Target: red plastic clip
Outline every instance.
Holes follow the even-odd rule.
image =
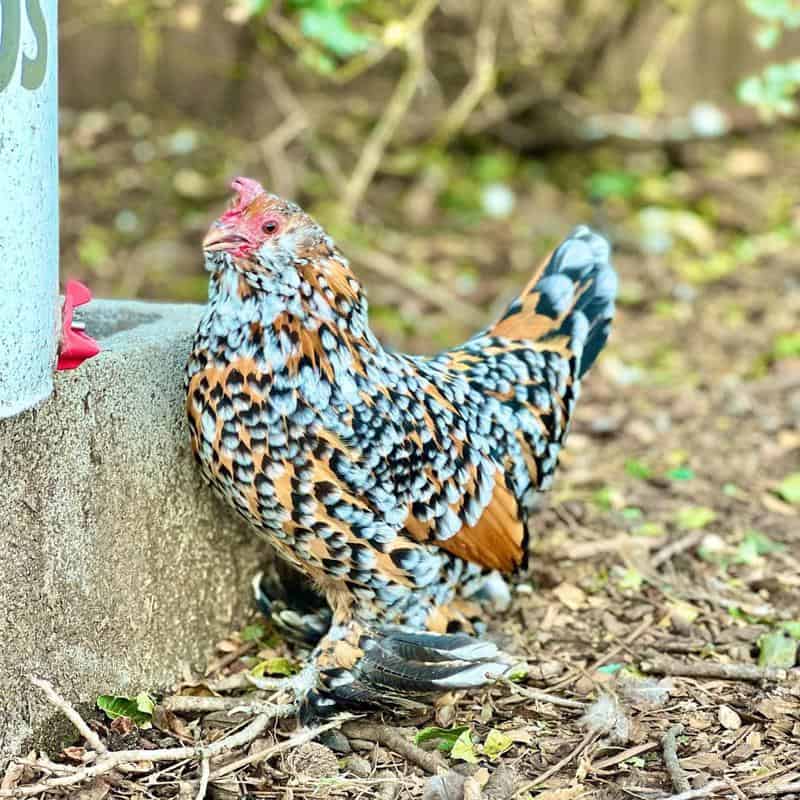
[[[69,370],[74,369],[87,359],[97,355],[101,349],[98,343],[73,323],[74,308],[87,303],[92,299],[91,291],[83,284],[75,280],[71,280],[66,283],[62,318],[61,341],[57,366],[57,370]]]

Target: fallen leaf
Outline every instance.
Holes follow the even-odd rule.
[[[798,647],[798,640],[794,638],[789,630],[782,628],[763,635],[758,639],[759,653],[758,665],[764,667],[775,667],[787,669],[794,667],[797,659]]]
[[[119,696],[102,695],[97,698],[97,705],[112,720],[122,717],[127,717],[143,729],[151,727],[152,714],[156,704],[147,693],[141,693],[134,698]]]
[[[79,763],[83,762],[86,756],[87,752],[84,747],[76,746],[62,748],[61,756],[68,759]]]
[[[688,507],[679,510],[675,516],[675,522],[678,527],[687,530],[697,530],[705,527],[716,518],[716,512],[712,509],[705,507]]]
[[[267,675],[274,676],[290,676],[298,671],[298,667],[291,663],[288,659],[276,657],[264,660],[255,665],[250,671],[251,676],[259,678]]]
[[[749,733],[745,739],[746,744],[748,744],[754,751],[758,751],[762,745],[762,740],[761,733],[754,730]]]
[[[473,764],[478,763],[478,758],[475,752],[469,729],[465,729],[454,743],[450,752],[451,758],[461,760]]]
[[[696,620],[700,613],[699,609],[685,601],[676,600],[666,603],[670,619],[676,619],[681,622],[688,624],[692,623]]]
[[[241,637],[244,642],[257,641],[263,639],[265,635],[265,630],[260,624],[252,624],[246,626],[241,632]],[[238,647],[238,646],[233,648],[234,652]]]
[[[515,728],[504,732],[507,737],[515,743],[525,744],[529,745],[533,743],[533,736],[530,730],[526,728]]]
[[[724,774],[729,768],[728,763],[715,753],[707,752],[702,752],[689,757],[679,759],[683,768],[690,771],[707,771],[713,774]]]
[[[578,784],[569,787],[546,790],[536,795],[536,800],[573,800],[588,793],[586,789],[582,784]]]
[[[556,587],[553,591],[556,597],[566,606],[571,610],[575,611],[586,606],[586,594],[578,587],[573,584],[565,582]]]
[[[800,504],[800,472],[796,472],[789,475],[781,481],[776,488],[776,492],[782,499],[791,504]]]
[[[691,714],[685,719],[685,723],[694,730],[701,731],[706,730],[713,725],[712,719],[709,715],[700,713]]]
[[[718,720],[720,724],[723,727],[729,730],[738,730],[742,724],[741,718],[738,713],[728,706],[724,705],[718,709]]]
[[[458,726],[451,728],[442,728],[431,726],[423,729],[416,734],[415,739],[415,743],[419,745],[424,742],[438,740],[437,747],[442,752],[449,753],[461,735],[469,730],[467,726]]]
[[[483,753],[491,759],[496,758],[513,746],[513,740],[506,734],[496,729],[494,729],[489,732],[483,745]]]

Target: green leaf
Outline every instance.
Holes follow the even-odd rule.
[[[627,507],[622,509],[620,513],[623,518],[627,520],[638,520],[642,519],[644,515],[642,510],[637,507]]]
[[[800,357],[800,333],[788,333],[778,335],[775,340],[773,345],[772,354],[773,358],[777,360]]]
[[[697,530],[705,527],[716,518],[716,514],[714,510],[706,507],[688,507],[679,510],[675,516],[675,522],[677,526],[685,530]]]
[[[740,101],[755,107],[767,118],[792,115],[796,110],[797,106],[794,96],[800,87],[800,60],[771,64],[764,69],[761,74],[748,77],[739,84],[737,94]]]
[[[529,668],[526,662],[521,662],[521,663],[514,665],[511,670],[507,673],[505,677],[512,682],[519,682],[525,679],[529,673]]]
[[[752,564],[760,557],[782,549],[782,546],[772,540],[767,536],[759,531],[751,530],[746,533],[738,547],[735,555],[733,561],[738,564]]]
[[[465,729],[457,739],[453,745],[450,754],[451,758],[461,760],[473,764],[478,763],[478,758],[475,752],[469,729]]]
[[[625,463],[625,471],[632,477],[642,479],[649,479],[652,475],[652,470],[644,463],[635,459],[628,459]]]
[[[761,622],[760,618],[746,612],[736,605],[730,605],[727,610],[729,615],[735,619],[741,620],[750,624],[757,624]]]
[[[640,589],[644,581],[644,576],[639,571],[634,568],[629,568],[622,576],[618,582],[618,587],[622,590],[628,590],[628,589],[636,591]]]
[[[774,667],[788,669],[795,666],[797,654],[798,640],[787,630],[783,628],[763,635],[758,639],[759,651],[758,665],[764,667]]]
[[[781,498],[787,502],[793,504],[800,504],[800,472],[796,472],[785,477],[777,487],[776,491]]]
[[[143,729],[151,727],[152,713],[155,707],[155,701],[146,693],[141,693],[133,698],[122,696],[101,695],[97,699],[97,705],[111,720],[121,717],[127,717]]]
[[[625,664],[614,662],[598,667],[597,671],[604,674],[614,674],[622,669]]]
[[[260,624],[252,624],[245,627],[241,632],[241,639],[246,642],[263,640],[265,634],[265,630]]]
[[[438,740],[437,748],[441,751],[447,753],[451,752],[458,739],[465,733],[469,734],[469,728],[466,726],[458,726],[448,729],[433,726],[425,728],[418,732],[415,738],[415,743],[418,745],[427,741]]]
[[[770,50],[774,48],[780,39],[781,33],[781,28],[777,25],[766,25],[759,28],[756,32],[754,36],[757,46],[763,50]]]
[[[588,193],[595,199],[604,199],[612,197],[629,198],[636,194],[639,184],[639,176],[630,173],[619,171],[594,172],[589,178],[587,182]]]
[[[250,669],[250,674],[254,677],[260,678],[266,675],[277,676],[289,676],[298,672],[298,667],[293,664],[286,658],[272,658],[260,662]]]
[[[513,740],[509,737],[497,729],[493,729],[488,734],[482,748],[484,754],[491,759],[496,758],[513,746]]]
[[[604,510],[618,509],[624,507],[624,498],[620,491],[607,485],[595,491],[592,495],[593,502],[600,508]]]
[[[510,181],[518,171],[516,160],[513,155],[502,151],[492,151],[478,156],[472,165],[472,171],[477,180],[484,184],[489,183]]]
[[[665,530],[662,524],[655,522],[645,522],[633,529],[632,534],[637,536],[658,537],[665,535]]]
[[[687,481],[695,478],[695,473],[690,467],[682,466],[669,470],[666,474],[667,478],[674,481]]]
[[[786,621],[780,624],[780,628],[788,632],[794,639],[800,640],[800,620],[789,620],[791,621]]]
[[[308,8],[302,11],[300,19],[301,30],[308,38],[318,42],[336,55],[345,58],[355,55],[367,49],[372,40],[366,35],[357,32],[350,27],[350,23],[343,9],[332,7],[319,7],[317,8]]]

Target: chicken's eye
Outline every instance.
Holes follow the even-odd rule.
[[[275,234],[279,227],[278,221],[271,219],[263,223],[262,227],[262,231],[266,234],[270,235]]]

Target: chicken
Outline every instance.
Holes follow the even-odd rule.
[[[294,621],[312,621],[305,638],[317,642],[307,667],[291,686],[315,714],[341,706],[410,706],[439,692],[480,685],[508,670],[511,659],[490,642],[473,636],[487,607],[506,608],[510,594],[505,578],[526,563],[530,518],[538,495],[550,486],[582,380],[606,342],[613,315],[617,281],[605,239],[580,226],[541,265],[502,318],[461,345],[430,358],[386,350],[370,330],[365,292],[329,235],[298,206],[266,192],[255,180],[236,178],[234,203],[211,227],[203,243],[206,269],[210,272],[209,303],[200,321],[186,370],[187,408],[193,449],[204,475],[218,493],[291,563],[312,581],[329,606],[329,613],[293,614]]]

